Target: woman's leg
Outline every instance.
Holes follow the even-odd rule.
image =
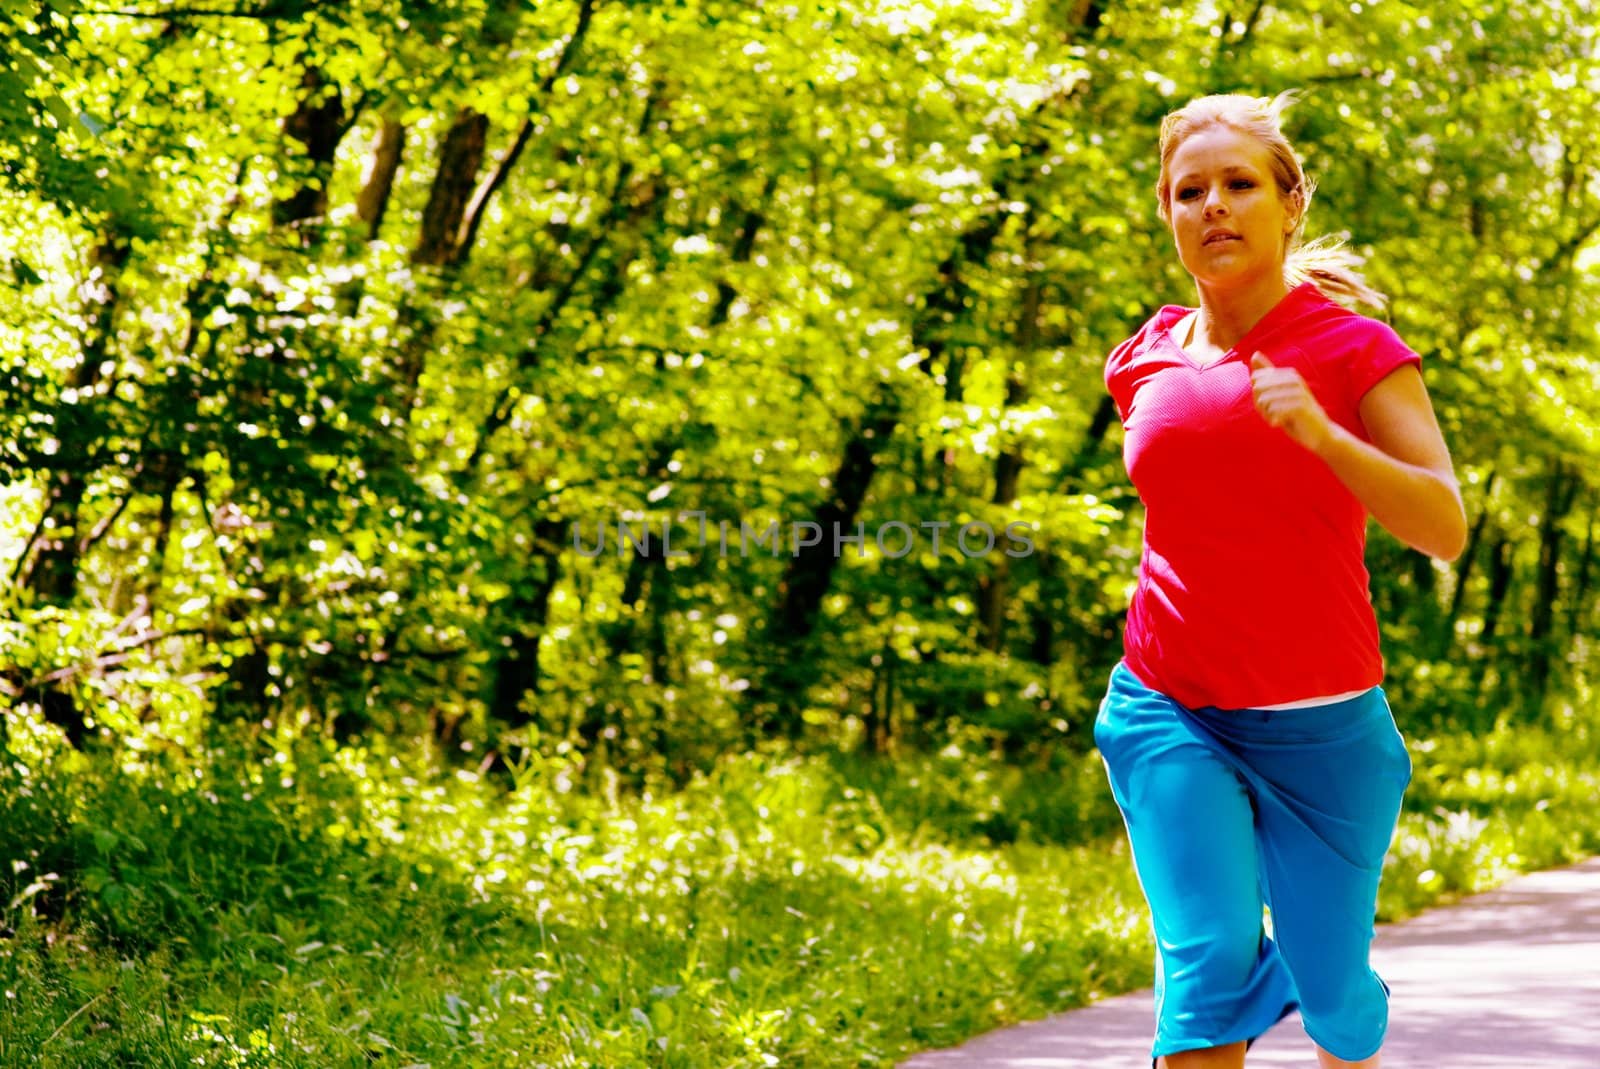
[[[1173,1054],[1157,1059],[1157,1069],[1241,1069],[1245,1064],[1246,1043],[1241,1042],[1227,1046]],[[1358,1062],[1346,1061],[1335,1056],[1318,1046],[1316,1050],[1320,1069],[1380,1069],[1381,1055],[1376,1055]]]
[[[1251,801],[1238,775],[1176,711],[1170,699],[1142,687],[1124,669],[1115,674],[1096,726],[1096,737],[1125,820],[1138,876],[1151,910],[1157,942],[1156,1001],[1157,1031],[1153,1055],[1168,1055],[1171,1069],[1238,1069],[1245,1041],[1263,1032],[1294,1007],[1293,985],[1271,942],[1264,935],[1256,837]]]
[[[1369,695],[1333,706],[1289,712],[1242,711],[1234,714],[1222,729],[1234,734],[1235,751],[1241,756],[1257,802],[1263,882],[1272,913],[1274,937],[1298,991],[1302,1021],[1324,1069],[1374,1069],[1388,1022],[1388,991],[1368,962],[1379,878],[1410,772],[1410,762],[1380,690]]]
[[[1158,1069],[1242,1069],[1245,1063],[1245,1042],[1239,1042],[1220,1047],[1170,1054],[1158,1060]]]

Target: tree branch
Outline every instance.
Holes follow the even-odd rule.
[[[477,236],[487,204],[504,184],[532,136],[534,122],[531,113],[523,122],[511,146],[485,182],[477,191],[468,207],[466,219],[460,230],[456,246],[458,260],[463,260],[468,256]],[[586,36],[593,12],[594,0],[581,0],[576,27],[564,46],[558,63],[541,82],[536,99],[541,100],[549,95],[557,78],[569,69]]]
[[[65,666],[29,680],[23,687],[23,692],[57,683],[125,662],[136,651],[161,640],[173,638],[203,636],[207,632],[202,628],[190,628],[175,631],[151,632],[139,636],[137,640],[99,652],[91,660]]]
[[[123,513],[133,498],[135,492],[131,491],[123,496],[116,507],[79,541],[77,551],[80,556],[86,553],[104,537]],[[135,479],[142,469],[142,465],[137,465],[132,475]]]
[[[170,21],[186,18],[226,18],[271,21],[301,19],[306,11],[285,11],[270,5],[257,11],[225,11],[189,8],[178,8],[159,11],[145,11],[121,9],[80,9],[79,14],[108,16],[159,21]]]
[[[624,216],[623,195],[635,169],[633,161],[625,159],[620,162],[610,195],[608,213],[593,227],[593,235],[563,285],[555,294],[530,333],[534,340],[517,358],[517,369],[525,371],[538,368],[543,354],[542,340],[555,326],[562,312],[587,274],[590,266],[604,244],[614,237],[614,227]],[[512,412],[512,396],[518,385],[513,383],[501,388],[480,431],[478,440],[464,468],[464,473],[475,470],[492,437],[510,419]],[[648,130],[658,97],[653,91],[645,103],[637,133],[642,137]]]

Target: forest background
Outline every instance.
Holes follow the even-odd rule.
[[[1600,848],[1595,519],[1600,467],[1600,72],[1593,1],[1155,3],[1144,0],[550,2],[2,0],[0,16],[0,698],[7,706],[0,837],[0,1063],[7,1065],[862,1066],[1149,981],[1146,922],[1089,732],[1137,562],[1140,519],[1101,376],[1105,352],[1160,305],[1194,299],[1154,209],[1155,131],[1163,113],[1206,91],[1301,92],[1288,126],[1319,186],[1309,232],[1346,234],[1391,302],[1381,313],[1418,352],[1462,481],[1471,542],[1453,565],[1429,561],[1374,528],[1368,553],[1394,705],[1417,767],[1381,904],[1385,917]]]

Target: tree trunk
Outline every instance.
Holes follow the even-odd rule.
[[[481,184],[475,182],[484,161],[489,120],[471,109],[462,110],[441,143],[435,177],[412,258],[413,263],[437,266],[451,279],[470,260],[487,207],[514,170],[537,125],[532,113],[523,121],[508,150]],[[409,330],[397,360],[398,378],[406,385],[407,395],[398,407],[409,411],[433,340],[434,323],[426,322],[409,301],[400,310],[401,324]],[[558,77],[569,69],[586,38],[595,0],[581,0],[575,29],[563,45],[560,59],[542,81],[531,103],[535,108],[548,99]],[[483,39],[490,46],[503,46],[512,40],[523,6],[513,0],[494,0],[484,18]],[[376,236],[377,222],[371,223],[371,233]]]
[[[1053,600],[1049,594],[1049,589],[1056,576],[1054,560],[1049,554],[1041,553],[1036,564],[1039,586],[1039,593],[1037,609],[1032,618],[1032,625],[1028,648],[1028,659],[1039,666],[1048,666],[1054,663],[1057,634]]]
[[[896,679],[899,656],[886,636],[882,653],[881,680],[880,693],[875,694],[872,707],[874,715],[867,725],[867,742],[869,752],[876,756],[883,756],[889,753],[893,736],[894,712],[898,699]]]
[[[339,86],[326,81],[319,68],[307,66],[302,79],[302,94],[295,111],[284,120],[283,132],[286,137],[301,144],[310,165],[310,173],[296,193],[274,205],[273,218],[275,226],[302,228],[303,240],[308,244],[316,239],[315,225],[326,216],[328,186],[338,145],[344,133],[344,109]]]
[[[1410,551],[1413,585],[1420,601],[1424,603],[1424,608],[1431,605],[1437,611],[1437,606],[1433,604],[1434,599],[1430,596],[1435,592],[1437,584],[1437,574],[1433,566],[1431,557],[1424,553],[1412,550]]]
[[[1074,0],[1069,27],[1073,37],[1080,40],[1091,36],[1100,28],[1109,0]]]
[[[488,118],[464,108],[441,144],[437,169],[412,262],[438,266],[453,277],[470,259],[488,203],[504,185],[531,136],[535,124],[531,116],[523,124],[511,146],[484,183],[474,191],[475,176],[483,164]],[[535,525],[530,588],[500,608],[500,614],[513,623],[492,669],[491,713],[513,726],[527,723],[530,717],[520,709],[523,695],[540,687],[538,653],[551,596],[561,571],[560,518],[548,516]],[[401,344],[396,375],[407,391],[399,406],[405,412],[414,405],[435,325],[424,321],[409,303],[399,313],[411,332]],[[547,98],[558,76],[569,68],[586,36],[595,0],[581,0],[576,28],[564,44],[560,60],[543,81],[534,105]],[[456,476],[463,484],[472,481],[494,431],[509,417],[510,387],[496,401],[468,462]],[[512,38],[522,7],[509,0],[496,0],[485,18],[484,35],[489,42],[502,45]],[[564,291],[553,300],[533,332],[541,340],[561,313],[588,265],[587,258],[573,273]],[[603,237],[610,237],[608,224],[620,217],[616,206],[632,168],[624,164],[614,193],[612,211],[599,225]],[[398,617],[384,647],[397,648],[404,621]],[[532,359],[526,353],[518,363],[524,370],[536,362],[540,344],[535,340]],[[653,100],[645,107],[640,129],[648,122]]]
[[[807,652],[816,624],[817,611],[829,587],[837,560],[832,551],[832,533],[853,531],[859,508],[877,468],[879,451],[888,445],[901,420],[899,400],[884,387],[848,431],[839,466],[832,477],[833,497],[822,504],[812,519],[824,532],[819,544],[803,548],[792,558],[779,588],[780,597],[769,620],[767,634],[773,645],[771,679],[760,687],[755,704],[769,707],[757,720],[761,730],[796,737],[800,732],[799,707],[809,672]],[[963,233],[937,271],[936,281],[924,300],[924,313],[912,324],[913,346],[929,354],[917,366],[930,375],[947,352],[945,338],[969,313],[970,287],[963,275],[965,265],[985,263],[1008,220],[1001,212],[978,219]],[[957,356],[951,355],[946,367],[946,391],[960,373]],[[1017,199],[998,181],[1002,201]]]
[[[92,443],[81,441],[63,441],[59,455],[63,457],[62,468],[53,475],[33,555],[19,577],[22,586],[36,592],[46,603],[63,605],[74,599],[78,590],[80,510],[92,472],[76,464]],[[83,316],[85,327],[81,359],[70,385],[86,405],[88,395],[102,380],[109,357],[119,299],[118,276],[130,257],[131,247],[118,233],[105,236],[92,251],[89,277],[80,289],[84,301]],[[72,426],[66,420],[59,420],[57,426]]]
[[[40,518],[41,529],[34,543],[34,555],[20,577],[23,587],[33,590],[42,602],[58,605],[70,603],[75,597],[78,587],[78,529],[81,507],[87,488],[85,474],[74,471],[62,471],[52,476],[45,514]]]
[[[357,204],[358,215],[368,226],[368,240],[377,240],[392,195],[395,179],[402,161],[406,131],[402,124],[392,119],[385,119],[372,147]]]
[[[424,209],[419,240],[411,255],[412,262],[421,265],[441,266],[454,264],[464,255],[463,224],[485,154],[488,125],[488,117],[470,108],[462,108],[441,141],[438,165],[429,198]]]
[[[1588,608],[1587,604],[1593,568],[1594,554],[1595,514],[1592,506],[1588,514],[1583,550],[1578,564],[1572,596],[1569,605],[1568,633],[1574,635],[1580,634],[1586,626]]]
[[[1540,527],[1540,546],[1535,588],[1535,600],[1529,622],[1529,668],[1536,698],[1542,700],[1556,652],[1552,647],[1552,630],[1560,587],[1560,559],[1563,536],[1562,523],[1574,503],[1579,482],[1559,459],[1553,465],[1548,478],[1546,500]]]
[[[1493,642],[1513,574],[1512,559],[1512,547],[1507,535],[1502,532],[1497,534],[1489,553],[1489,581],[1488,600],[1485,607],[1483,628],[1480,634],[1480,642],[1486,648]]]
[[[535,718],[521,706],[524,696],[540,688],[539,650],[551,596],[560,578],[562,526],[558,520],[543,517],[535,526],[531,572],[505,605],[504,613],[514,624],[504,639],[504,650],[495,663],[490,711],[491,718],[513,727],[525,726]]]
[[[994,654],[1001,650],[1010,558],[1001,550],[990,555],[989,571],[979,579],[976,599],[980,646]],[[1018,321],[1014,334],[1015,350],[1013,372],[1007,379],[1003,413],[1017,406],[1027,397],[1028,389],[1017,366],[1027,361],[1038,344],[1042,280],[1035,276],[1028,279],[1023,292]],[[1013,443],[1002,449],[995,463],[994,488],[991,503],[1008,507],[1016,501],[1024,460],[1021,445]],[[1031,249],[1024,256],[1031,259]]]
[[[805,547],[792,557],[779,587],[780,598],[774,614],[775,630],[781,644],[793,649],[811,638],[820,604],[829,586],[837,559],[833,553],[832,537],[835,530],[845,533],[853,531],[860,507],[877,469],[877,448],[891,437],[899,423],[899,406],[885,389],[869,406],[864,418],[853,427],[830,483],[835,493],[817,509],[812,519],[824,534],[817,544]]]
[[[159,595],[164,582],[166,556],[175,515],[175,495],[185,476],[181,466],[174,461],[162,480],[159,512],[156,522],[148,574],[144,586],[145,596],[152,605],[159,605]]]
[[[1493,500],[1492,495],[1497,473],[1491,470],[1485,484],[1482,506],[1469,531],[1468,539],[1458,562],[1454,588],[1447,614],[1440,623],[1436,635],[1434,656],[1441,659],[1447,655],[1454,639],[1455,630],[1463,605],[1474,562],[1490,516]]]
[[[981,647],[998,654],[1002,644],[1006,595],[1010,574],[1009,557],[998,547],[991,555],[989,573],[979,578],[977,596],[978,617],[980,626],[979,643]],[[995,462],[995,488],[992,502],[998,505],[1008,505],[1015,502],[1024,461],[1019,448],[1002,452]]]
[[[21,587],[34,591],[41,603],[62,606],[72,603],[79,591],[80,557],[85,545],[77,531],[82,521],[81,510],[93,472],[77,463],[88,451],[89,442],[66,440],[62,443],[63,466],[52,478],[40,526],[32,542],[32,555],[18,577]],[[101,382],[109,361],[119,300],[118,277],[130,258],[131,246],[113,224],[113,229],[104,235],[91,254],[89,276],[79,290],[84,300],[82,357],[71,383],[82,401]],[[62,729],[69,743],[77,749],[87,740],[88,726],[69,691],[52,684],[39,695],[45,718]],[[64,420],[57,420],[60,427],[72,426]]]
[[[460,264],[469,255],[483,211],[489,199],[497,192],[522,152],[532,129],[526,122],[506,156],[480,189],[476,177],[484,162],[489,121],[486,116],[469,107],[460,110],[441,145],[435,180],[424,213],[419,242],[412,255],[413,263],[439,266]],[[481,45],[489,49],[499,49],[513,41],[524,6],[514,0],[491,0],[481,28]],[[575,39],[565,44],[558,69],[565,68],[588,26],[592,0],[585,0],[581,7]],[[535,98],[541,100],[549,93],[549,78]]]

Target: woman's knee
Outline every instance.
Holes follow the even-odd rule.
[[[1369,1057],[1380,1048],[1388,1024],[1388,994],[1380,979],[1373,972],[1367,971],[1362,975],[1340,977],[1326,976],[1308,977],[1296,976],[1302,1020],[1307,1033],[1319,1046],[1343,1060],[1357,1062]]]
[[[1236,914],[1231,923],[1225,916],[1215,917],[1210,927],[1192,927],[1179,938],[1160,938],[1161,966],[1169,997],[1196,999],[1208,1005],[1186,1007],[1204,1014],[1211,1013],[1210,1003],[1230,1004],[1252,984],[1263,964],[1264,947],[1259,926],[1253,929],[1239,922],[1237,911],[1228,910]]]

